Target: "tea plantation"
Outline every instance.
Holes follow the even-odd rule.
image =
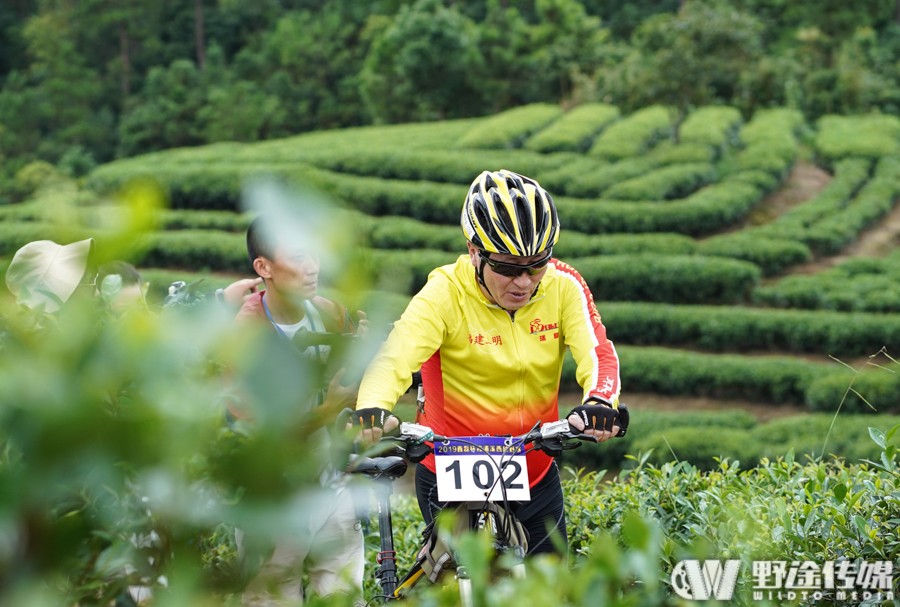
[[[62,179],[50,165],[33,164],[19,176],[27,201],[0,207],[0,253],[5,259],[31,239],[96,237],[100,249],[122,251],[140,267],[158,303],[173,280],[198,281],[206,294],[248,272],[243,233],[251,218],[245,186],[262,177],[315,191],[329,203],[329,222],[353,241],[341,252],[346,271],[330,285],[367,311],[381,329],[398,315],[435,266],[453,261],[465,248],[457,220],[468,183],[484,169],[508,168],[536,178],[555,197],[564,231],[554,254],[579,269],[591,287],[622,362],[623,398],[631,392],[721,399],[723,412],[657,413],[635,410],[630,434],[599,449],[583,448],[562,460],[573,468],[620,470],[615,483],[592,472],[573,473],[567,487],[574,553],[585,558],[609,604],[670,604],[667,575],[676,560],[704,553],[720,558],[845,559],[896,559],[900,508],[896,461],[900,400],[900,295],[900,254],[893,252],[879,258],[852,258],[820,272],[793,274],[797,268],[837,255],[886,218],[900,198],[900,119],[887,115],[829,116],[809,125],[797,111],[776,107],[746,118],[730,107],[700,107],[674,125],[670,109],[654,106],[627,115],[599,102],[568,111],[545,104],[521,107],[487,118],[324,131],[254,144],[226,143],[147,154],[101,166],[77,183]],[[596,604],[596,597],[566,568],[535,568],[527,581],[528,596],[552,598],[555,604]],[[822,189],[774,214],[753,214],[785,187],[797,162],[815,164],[831,176]],[[728,406],[740,398],[776,407],[804,405],[811,414],[763,423]],[[230,576],[234,553],[220,536],[204,548],[204,562],[217,575]],[[406,557],[420,532],[414,505],[402,502],[396,514]],[[512,590],[502,583],[485,598],[488,604],[507,603]],[[563,371],[564,388],[577,389],[571,363]]]

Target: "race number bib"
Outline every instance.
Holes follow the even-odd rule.
[[[506,445],[508,439],[501,437],[477,436],[473,437],[457,437],[444,442],[435,440],[434,447],[438,495],[439,501],[450,502],[483,501],[502,501],[505,493],[507,499],[513,501],[530,501],[530,493],[524,445]]]

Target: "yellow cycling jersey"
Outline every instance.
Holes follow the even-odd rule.
[[[615,349],[607,335],[589,289],[580,274],[569,265],[553,259],[530,302],[512,314],[487,300],[478,285],[474,268],[468,255],[462,255],[455,263],[435,269],[420,292],[414,296],[362,379],[356,408],[381,407],[389,410],[409,387],[412,373],[421,368],[425,394],[425,408],[416,420],[447,436],[523,434],[537,422],[558,420],[558,394],[565,351],[568,346],[577,364],[576,376],[585,396],[597,396],[617,405],[620,388],[619,363]],[[528,454],[529,475],[532,487],[545,475],[553,460],[538,450]],[[422,463],[434,471],[433,455]]]

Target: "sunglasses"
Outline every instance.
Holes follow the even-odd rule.
[[[547,255],[543,258],[530,264],[525,265],[506,263],[494,260],[484,254],[480,254],[481,258],[488,264],[495,273],[505,277],[515,278],[526,272],[531,276],[535,276],[541,272],[547,267],[552,255],[552,250],[548,250]]]

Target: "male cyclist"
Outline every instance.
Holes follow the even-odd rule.
[[[453,264],[434,269],[422,290],[415,295],[363,377],[353,423],[363,426],[363,440],[378,440],[383,428],[397,423],[389,411],[409,386],[412,373],[421,367],[426,403],[417,420],[445,436],[525,434],[537,421],[557,421],[560,378],[566,347],[577,362],[577,379],[583,388],[583,403],[567,417],[573,429],[586,431],[602,442],[619,433],[617,409],[620,386],[618,359],[584,279],[570,266],[552,258],[552,248],[559,238],[559,223],[553,199],[535,180],[506,170],[482,172],[469,188],[460,219],[469,252]],[[529,554],[555,551],[547,529],[556,529],[561,540],[567,539],[559,472],[554,459],[540,451],[531,451],[527,458],[532,501],[514,504],[514,511],[529,533]],[[437,499],[434,455],[430,455],[416,470],[417,501],[427,524],[443,505]]]

